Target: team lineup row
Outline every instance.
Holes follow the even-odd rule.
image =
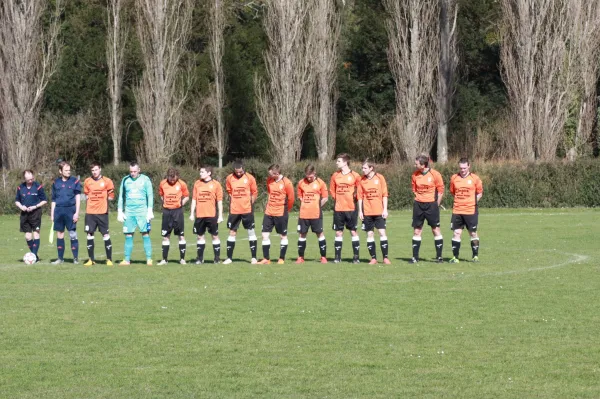
[[[348,154],[339,154],[335,160],[338,170],[330,177],[329,190],[312,164],[305,167],[305,176],[295,187],[276,164],[269,166],[266,185],[268,196],[262,224],[262,261],[257,258],[258,239],[255,231],[254,208],[258,190],[255,178],[245,170],[242,161],[233,162],[233,172],[225,178],[225,191],[229,197],[227,256],[223,263],[232,264],[238,228],[242,225],[247,230],[252,264],[270,264],[270,235],[274,228],[280,237],[279,265],[285,263],[288,241],[287,231],[289,214],[297,196],[300,201],[298,225],[298,257],[295,263],[303,263],[309,229],[316,234],[322,263],[327,263],[327,245],[324,232],[322,208],[330,196],[334,202],[333,228],[335,232],[335,263],[341,262],[344,229],[350,230],[354,264],[359,262],[360,239],[358,233],[359,219],[367,236],[367,247],[370,257],[369,264],[378,264],[374,230],[378,231],[383,264],[390,264],[386,231],[388,192],[385,177],[375,171],[374,163],[366,161],[362,164],[362,176],[350,169]],[[91,176],[82,183],[71,175],[71,165],[64,161],[58,164],[59,175],[52,184],[50,217],[57,236],[57,258],[52,264],[64,263],[65,229],[69,235],[74,264],[78,262],[79,247],[76,230],[82,197],[87,200],[85,222],[89,259],[83,264],[90,267],[96,263],[94,253],[94,234],[97,229],[102,234],[108,266],[112,266],[112,245],[109,232],[108,201],[115,199],[115,187],[111,179],[102,176],[100,164],[91,164]],[[154,195],[151,180],[140,172],[140,165],[132,161],[129,167],[129,174],[122,179],[118,193],[118,221],[122,224],[125,237],[124,258],[118,265],[130,265],[134,230],[141,232],[147,265],[152,265],[152,244],[150,238],[150,222],[153,218]],[[412,264],[418,262],[424,221],[432,228],[436,250],[436,262],[442,263],[443,239],[440,228],[440,206],[444,192],[444,183],[441,174],[429,166],[429,156],[422,155],[415,158],[415,171],[410,179],[415,197],[413,212]],[[212,178],[212,166],[203,166],[191,192],[190,219],[193,223],[193,232],[197,237],[196,264],[203,264],[207,232],[212,237],[213,263],[221,263],[221,243],[219,237],[219,225],[223,220],[223,188],[220,182]],[[451,177],[450,192],[455,198],[451,222],[453,256],[449,262],[458,263],[462,231],[466,227],[471,235],[472,261],[478,261],[479,238],[477,233],[478,203],[483,194],[482,183],[478,176],[471,173],[469,160],[463,157],[459,162],[459,172]],[[184,206],[190,199],[190,191],[176,169],[170,168],[158,188],[163,210],[161,230],[162,242],[162,265],[167,263],[171,233],[177,236],[181,264],[185,264],[186,244],[184,232]],[[27,169],[23,173],[24,181],[17,189],[15,203],[21,211],[20,228],[37,262],[43,208],[48,202],[43,186],[35,181],[33,171]]]

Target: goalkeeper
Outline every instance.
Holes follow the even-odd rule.
[[[142,235],[147,266],[152,266],[152,247],[149,234],[150,220],[154,219],[153,210],[153,190],[151,180],[145,175],[140,173],[140,168],[138,162],[131,162],[129,169],[130,173],[121,180],[118,204],[118,221],[123,223],[123,233],[125,234],[124,259],[119,266],[126,266],[130,265],[133,246],[133,234],[137,227]]]

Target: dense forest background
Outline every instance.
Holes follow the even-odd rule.
[[[37,162],[48,164],[60,157],[82,164],[94,159],[106,164],[113,161],[107,81],[108,70],[106,52],[107,26],[107,0],[68,0],[61,14],[61,38],[63,45],[56,71],[47,85],[41,110],[39,131],[48,133],[52,138],[38,138],[44,149]],[[356,158],[369,157],[381,162],[393,160],[393,147],[387,132],[396,109],[395,81],[389,67],[388,52],[389,40],[386,28],[387,10],[380,0],[347,0],[341,8],[342,20],[337,68],[337,92],[336,153],[345,152]],[[458,0],[456,25],[458,64],[448,132],[448,153],[451,158],[466,156],[479,159],[516,159],[520,155],[504,144],[503,137],[509,127],[509,100],[501,69],[501,2],[496,0]],[[263,1],[226,1],[223,64],[225,98],[223,112],[224,128],[228,139],[224,162],[239,158],[256,158],[266,161],[271,159],[271,143],[257,114],[255,80],[265,74],[264,54],[268,45],[263,23],[266,8]],[[205,162],[218,164],[217,146],[214,139],[215,117],[206,104],[214,89],[214,75],[208,50],[210,13],[208,5],[196,0],[194,4],[191,33],[186,44],[185,60],[193,65],[190,92],[184,106],[184,132],[179,150],[170,159],[175,164],[195,166]],[[144,69],[138,37],[135,33],[136,15],[132,10],[127,15],[130,30],[126,44],[122,100],[122,121],[121,161],[139,159],[144,133],[136,115],[136,102],[133,90],[140,80]],[[577,123],[577,112],[570,112],[555,156],[565,158]],[[317,155],[312,127],[309,123],[302,136],[301,159],[316,159]],[[584,156],[595,156],[597,130],[594,124],[593,134],[579,152]],[[436,158],[436,144],[432,148],[432,157]]]

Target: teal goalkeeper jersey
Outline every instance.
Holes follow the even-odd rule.
[[[135,180],[129,175],[123,178],[121,182],[119,194],[118,205],[118,210],[124,210],[125,213],[138,216],[146,216],[147,210],[153,208],[153,190],[151,181],[146,175],[140,174]]]

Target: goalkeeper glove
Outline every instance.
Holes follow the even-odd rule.
[[[118,214],[117,219],[120,223],[123,223],[125,221],[126,217],[122,210],[118,210]]]
[[[152,220],[154,217],[153,211],[152,209],[148,209],[147,213],[147,217],[146,218],[148,222]]]

